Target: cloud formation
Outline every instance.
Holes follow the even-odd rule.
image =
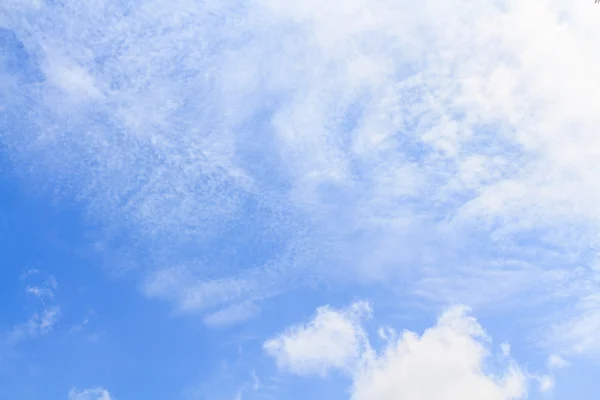
[[[34,310],[25,322],[15,325],[7,335],[6,342],[12,345],[30,338],[34,338],[45,335],[52,331],[54,327],[58,322],[60,315],[60,307],[55,300],[55,293],[59,285],[53,275],[49,275],[44,279],[38,279],[37,284],[27,285],[25,292],[28,296],[34,298]],[[30,280],[34,277],[40,277],[45,275],[39,271],[33,270],[28,272],[21,278]]]
[[[216,317],[239,304],[255,304],[304,284],[318,282],[378,283],[403,278],[411,291],[429,299],[492,306],[512,301],[524,293],[553,308],[573,311],[544,325],[555,327],[551,345],[564,352],[584,354],[600,347],[593,337],[599,325],[597,258],[600,192],[597,188],[600,77],[599,25],[587,2],[509,0],[468,3],[461,1],[349,0],[337,5],[319,1],[250,0],[209,2],[178,0],[165,5],[158,0],[110,5],[96,0],[83,9],[78,2],[5,2],[0,8],[3,61],[0,90],[3,117],[0,138],[18,172],[35,185],[81,204],[91,219],[104,227],[94,248],[114,255],[120,268],[140,267],[145,294],[173,302],[179,310],[210,312],[207,321],[239,321],[253,313],[238,313],[236,317]],[[499,283],[481,291],[482,281]]]
[[[323,374],[330,370],[338,370],[349,375],[352,379],[350,398],[355,400],[380,399],[445,399],[449,398],[502,400],[526,398],[528,376],[509,358],[509,347],[503,347],[504,353],[499,360],[501,368],[491,368],[489,339],[483,329],[464,307],[453,307],[441,315],[436,325],[426,330],[420,336],[407,330],[399,334],[390,329],[385,330],[386,345],[381,351],[374,351],[356,313],[361,314],[369,309],[364,303],[355,303],[349,309],[339,310],[320,308],[314,318],[307,324],[293,327],[265,343],[264,348],[276,361],[279,368],[298,374]]]
[[[79,391],[73,387],[69,393],[68,400],[115,400],[106,389],[100,388],[84,389],[86,390]]]
[[[319,308],[314,319],[307,324],[290,328],[288,331],[264,343],[264,349],[275,358],[279,368],[286,369],[298,374],[314,374],[325,375],[331,370],[353,371],[357,366],[368,347],[367,338],[361,327],[361,320],[365,317],[369,316],[371,311],[369,305],[365,303],[356,303],[346,310],[339,311],[326,307]]]

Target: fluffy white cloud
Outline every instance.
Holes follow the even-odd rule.
[[[489,340],[483,329],[464,307],[452,307],[442,315],[435,326],[428,329],[421,335],[406,331],[398,335],[392,330],[388,329],[383,336],[388,340],[385,348],[378,352],[371,347],[356,312],[361,316],[368,310],[364,304],[358,303],[345,310],[334,310],[330,308],[320,308],[314,318],[307,324],[294,327],[265,343],[265,350],[275,358],[279,367],[292,372],[303,374],[314,373],[321,374],[335,368],[350,375],[352,379],[351,398],[355,400],[385,399],[474,399],[506,400],[526,397],[528,378],[509,357],[509,347],[502,346],[503,354],[499,360],[504,366],[498,370],[493,370],[487,361],[490,355]]]
[[[361,319],[370,314],[370,307],[365,303],[357,303],[348,309],[340,312],[327,307],[319,308],[314,319],[305,325],[293,327],[279,336],[268,341],[264,345],[265,350],[276,359],[277,364],[280,368],[287,369],[299,374],[315,374],[326,375],[331,369],[350,370],[356,368],[368,345],[366,336],[361,326]]]
[[[86,390],[79,391],[73,387],[69,393],[68,400],[115,400],[106,389],[100,388],[84,389]]]

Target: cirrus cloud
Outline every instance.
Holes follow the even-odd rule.
[[[108,262],[141,269],[144,294],[173,302],[178,309],[207,311],[212,315],[237,304],[258,303],[301,285],[322,282],[380,283],[401,278],[409,282],[409,291],[436,300],[492,306],[517,299],[521,293],[574,312],[545,325],[557,326],[554,344],[565,352],[584,353],[599,346],[596,341],[582,339],[597,331],[599,308],[593,297],[598,288],[596,260],[600,193],[595,182],[598,171],[599,88],[598,23],[586,4],[556,0],[467,2],[352,0],[337,4],[315,1],[258,0],[207,2],[180,0],[169,3],[149,1],[112,5],[96,0],[83,9],[78,2],[10,2],[0,6],[0,26],[4,54],[0,88],[3,118],[0,138],[16,170],[27,180],[66,199],[75,199],[102,229],[93,248],[112,255]],[[481,282],[498,281],[493,290],[481,290]]]
[[[100,388],[87,389],[80,391],[74,388],[69,392],[69,400],[109,400],[114,399],[106,389]]]

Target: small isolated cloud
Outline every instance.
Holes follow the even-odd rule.
[[[242,303],[230,306],[209,314],[204,317],[205,324],[212,326],[222,326],[236,324],[247,320],[257,315],[260,311],[259,307],[254,304],[249,302]]]
[[[492,371],[486,360],[490,357],[489,339],[477,321],[469,315],[466,307],[454,307],[447,310],[439,319],[436,325],[428,329],[421,335],[408,331],[399,335],[392,330],[388,330],[386,347],[379,352],[372,349],[361,323],[361,317],[371,310],[362,303],[356,303],[346,310],[335,310],[328,307],[319,308],[314,319],[307,324],[296,326],[266,342],[264,346],[267,352],[274,357],[279,368],[299,374],[321,374],[335,368],[349,375],[353,380],[350,397],[354,400],[386,399],[470,399],[503,400],[524,398],[527,394],[527,377],[515,362],[507,358],[508,352],[502,359],[504,365],[501,370]]]
[[[552,370],[553,369],[558,369],[563,368],[569,366],[569,362],[567,361],[563,358],[557,355],[552,354],[554,355],[549,356],[547,362],[548,368]]]
[[[509,344],[507,343],[502,343],[500,347],[502,355],[505,356],[509,356],[510,354],[511,348]]]
[[[36,303],[35,311],[28,317],[27,321],[15,325],[7,336],[7,342],[13,344],[17,343],[28,338],[33,338],[45,335],[52,331],[59,319],[61,311],[59,306],[55,301],[55,293],[58,286],[56,279],[50,275],[46,280],[34,285],[28,285],[25,289],[25,293],[35,299]],[[42,274],[36,270],[29,270],[21,279],[26,279],[34,275]]]
[[[37,314],[29,321],[33,321],[36,330],[43,334],[49,332],[56,323],[61,310],[57,306],[53,306],[43,310],[42,314]]]
[[[40,298],[54,298],[54,291],[48,288],[41,288],[37,286],[28,286],[26,289],[27,294]]]
[[[68,400],[115,400],[106,389],[100,388],[84,389],[86,390],[79,391],[74,387],[69,393]]]
[[[319,308],[315,317],[309,323],[293,327],[284,333],[266,342],[263,347],[276,360],[278,367],[299,374],[312,374],[325,375],[331,370],[346,370],[355,368],[357,363],[363,355],[368,344],[360,320],[371,313],[369,305],[365,303],[356,303],[346,310],[339,311],[326,307]]]
[[[538,387],[540,392],[544,393],[552,391],[554,389],[556,382],[553,372],[559,369],[568,367],[570,363],[560,356],[555,354],[551,354],[546,361],[546,365],[549,371],[549,373],[539,376],[531,376],[532,379],[538,381]]]
[[[263,386],[261,381],[259,377],[257,375],[255,370],[252,370],[251,376],[252,382],[252,390],[256,391],[257,390],[258,390]]]
[[[541,377],[537,378],[540,392],[544,392],[543,393],[552,391],[553,387],[554,389],[555,382],[553,377],[549,375],[544,375]]]
[[[9,336],[8,341],[10,343],[16,343],[28,338],[34,338],[48,334],[53,328],[58,321],[60,314],[60,308],[57,306],[45,307],[40,313],[35,313],[29,317],[27,321],[14,327]]]

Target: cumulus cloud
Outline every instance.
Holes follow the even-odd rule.
[[[371,311],[369,305],[365,303],[356,303],[347,310],[339,311],[326,307],[319,308],[314,319],[307,324],[290,328],[288,331],[266,342],[264,348],[276,361],[279,368],[286,369],[299,374],[315,374],[325,375],[332,370],[353,370],[362,357],[368,346],[367,339],[361,325],[361,319],[368,316]]]
[[[322,374],[330,369],[337,369],[352,377],[351,398],[356,400],[369,399],[445,399],[449,398],[472,399],[495,399],[502,400],[526,398],[528,378],[514,361],[510,359],[508,347],[503,346],[503,357],[498,360],[504,367],[492,369],[490,361],[490,339],[476,320],[468,314],[468,308],[458,306],[449,309],[441,315],[436,325],[424,331],[421,335],[408,331],[398,334],[392,330],[387,330],[385,347],[380,351],[375,351],[369,342],[359,318],[368,308],[362,303],[357,303],[345,310],[336,310],[329,308],[320,308],[314,318],[307,324],[293,327],[265,343],[265,350],[274,357],[279,368],[301,374]]]
[[[143,266],[144,293],[173,302],[178,309],[216,312],[223,307],[261,301],[308,282],[336,279],[362,283],[407,278],[411,291],[431,299],[492,306],[519,298],[518,293],[533,292],[541,302],[560,302],[559,307],[575,310],[555,331],[563,348],[594,348],[600,307],[588,298],[599,289],[594,259],[600,222],[597,184],[600,77],[599,25],[588,3],[558,0],[464,2],[460,1],[350,0],[342,2],[263,0],[204,2],[177,0],[166,6],[160,1],[113,5],[93,1],[83,9],[78,2],[9,2],[0,6],[0,32],[6,56],[0,87],[4,116],[0,137],[17,169],[34,183],[82,203],[92,218],[106,228],[96,249],[110,249],[121,264]],[[499,284],[481,291],[482,283],[493,280]],[[558,289],[562,296],[548,299]]]
[[[100,388],[84,389],[86,390],[79,391],[74,387],[69,393],[68,400],[115,400],[106,389]]]

